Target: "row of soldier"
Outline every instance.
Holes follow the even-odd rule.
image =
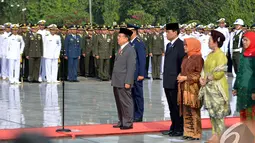
[[[120,27],[124,28],[128,26],[124,23],[119,26],[111,27],[101,26],[103,27],[91,27],[89,24],[83,27],[74,25],[67,28],[64,26],[59,26],[52,24],[46,27],[46,20],[41,20],[36,24],[30,25],[24,24],[20,25],[7,23],[0,27],[0,36],[1,48],[0,52],[1,60],[1,78],[6,79],[8,77],[11,83],[20,83],[18,79],[20,74],[25,81],[36,82],[40,82],[44,81],[51,82],[59,82],[57,81],[61,76],[65,80],[73,82],[77,82],[77,76],[79,75],[87,77],[96,77],[103,81],[107,81],[111,79],[112,70],[113,68],[115,55],[118,50],[117,37]],[[152,77],[154,80],[161,79],[160,75],[163,70],[162,62],[166,45],[169,42],[164,31],[164,27],[159,25],[155,26],[141,26],[138,31],[141,40],[145,43],[146,51],[146,71],[145,78],[148,78],[148,71],[152,71]],[[204,59],[210,52],[210,50],[207,43],[208,43],[210,32],[214,27],[214,25],[210,24],[206,26],[198,25],[195,23],[180,25],[181,32],[178,38],[183,39],[193,37],[199,39],[202,45],[202,55]],[[227,54],[229,49],[233,49],[230,53],[240,52],[240,40],[236,40],[234,43],[228,42],[233,40],[234,36],[232,30],[225,27],[225,19],[222,18],[217,21],[219,24],[217,30],[221,31],[227,39],[223,46],[222,50]],[[243,27],[244,23],[240,18],[234,24],[236,29],[240,31],[239,35],[245,32]],[[238,58],[234,53],[233,58],[234,72],[237,72],[238,62]],[[20,46],[17,51],[10,47],[16,45],[11,41],[15,39],[15,35],[19,35],[22,37],[16,36],[16,41],[21,44],[15,44]],[[21,57],[16,55],[18,51],[21,55]],[[149,69],[150,65],[150,59],[151,61],[151,69]],[[22,63],[20,67],[18,60]],[[9,59],[14,59],[17,61],[9,60]],[[22,70],[13,70],[20,68]]]

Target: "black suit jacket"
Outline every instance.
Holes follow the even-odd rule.
[[[183,41],[178,38],[173,44],[171,48],[168,49],[165,53],[164,67],[163,80],[163,87],[169,89],[177,89],[177,77],[178,75],[181,71],[181,66],[183,57],[185,56],[184,47]]]

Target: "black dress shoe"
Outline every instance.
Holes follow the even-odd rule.
[[[128,126],[123,126],[119,128],[122,130],[134,129],[133,128],[133,126],[127,127]]]
[[[183,140],[186,140],[191,137],[185,136],[182,137]]]
[[[133,123],[134,122],[142,122],[144,120],[141,118],[137,118],[139,119],[134,119]]]
[[[145,77],[145,79],[152,79],[149,77]]]
[[[190,137],[185,140],[187,140],[191,141],[196,140],[201,140],[198,138],[194,138]]]
[[[170,135],[168,135],[174,137],[183,136],[183,132],[174,132]]]
[[[163,80],[161,78],[157,78],[157,80]]]
[[[79,80],[73,80],[73,82],[79,82]]]
[[[119,125],[113,125],[113,128],[121,128],[123,126]]]
[[[173,131],[163,131],[162,134],[165,135],[169,135],[173,133]]]

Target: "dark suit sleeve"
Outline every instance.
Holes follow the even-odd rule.
[[[69,52],[68,46],[69,36],[66,36],[65,40],[64,41],[65,54],[67,57],[68,54],[68,50]]]
[[[145,72],[146,60],[146,52],[144,43],[140,41],[141,42],[138,42],[136,50],[137,55],[138,63],[135,64],[138,64],[138,69],[135,70],[138,70],[138,76],[145,76]]]
[[[81,48],[82,48],[80,44],[79,47],[78,54],[80,57],[81,53]],[[83,40],[79,35],[78,38],[79,36],[79,41],[83,44],[84,44],[83,41]]]
[[[178,40],[178,48],[177,46],[178,50],[178,55],[177,59],[178,57],[177,63],[178,61],[178,67],[180,67],[179,72],[178,70],[179,74],[181,70],[181,66],[183,58],[185,55],[184,46],[183,42],[179,39]]]
[[[131,48],[127,50],[129,50],[129,54],[127,58],[128,58],[127,61],[127,72],[125,80],[125,84],[132,84],[134,81],[134,74],[136,66],[136,54],[135,50],[131,47],[128,48]]]

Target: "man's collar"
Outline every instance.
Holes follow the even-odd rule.
[[[133,41],[138,37],[136,36],[136,37],[129,42],[133,43]]]

